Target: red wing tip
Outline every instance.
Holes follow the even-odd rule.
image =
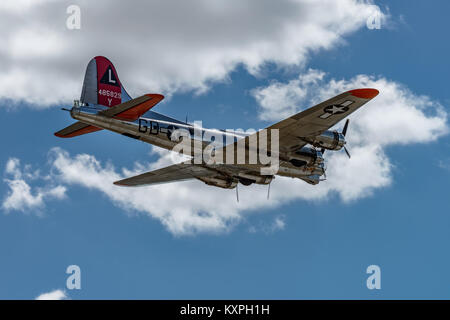
[[[53,134],[56,135],[54,136],[61,138],[67,138],[67,136],[62,135],[57,132]]]
[[[73,133],[65,135],[60,134],[57,132],[53,134],[56,135],[54,136],[65,139],[70,138],[77,136],[79,135],[74,133]]]
[[[145,95],[151,98],[159,98],[160,100],[164,99],[164,95],[160,94],[147,94]]]
[[[366,99],[371,99],[378,95],[379,93],[380,92],[376,89],[370,88],[364,88],[362,89],[358,89],[347,91],[350,93],[354,96],[359,98]]]

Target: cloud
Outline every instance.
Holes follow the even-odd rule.
[[[264,120],[277,121],[307,108],[342,92],[357,88],[371,87],[379,89],[380,94],[368,104],[349,117],[353,119],[351,129],[355,133],[348,136],[352,145],[366,145],[370,144],[383,146],[395,144],[405,144],[434,141],[448,132],[447,121],[447,114],[441,104],[424,95],[416,95],[403,85],[385,78],[365,75],[358,75],[348,80],[325,79],[326,74],[321,71],[310,69],[304,74],[300,74],[297,78],[285,83],[274,81],[268,86],[255,89],[251,92],[260,106],[259,117]]]
[[[382,20],[387,18],[371,1],[353,0],[280,0],[275,2],[270,0],[253,0],[240,2],[223,0],[163,1],[141,1],[132,5],[122,1],[96,1],[80,0],[75,2],[81,9],[81,30],[70,30],[66,28],[66,8],[74,2],[46,0],[34,1],[22,0],[0,5],[0,36],[3,41],[0,51],[0,97],[5,105],[22,101],[41,107],[59,103],[68,103],[80,94],[84,71],[89,59],[97,55],[106,55],[114,62],[125,85],[134,96],[151,90],[168,94],[177,91],[195,90],[199,92],[206,90],[212,82],[223,81],[238,65],[242,65],[254,75],[269,62],[282,66],[303,66],[311,52],[328,49],[342,43],[345,36],[361,28],[365,28],[367,18],[378,11]],[[119,23],[125,19],[128,23]]]
[[[131,212],[143,212],[154,218],[158,219],[171,233],[178,235],[194,234],[200,232],[226,232],[241,219],[240,211],[253,206],[259,200],[262,204],[266,196],[265,192],[254,194],[249,202],[244,201],[237,203],[234,190],[226,190],[210,187],[197,180],[168,184],[162,184],[153,186],[134,188],[130,188],[115,186],[113,182],[125,177],[171,164],[171,157],[170,153],[160,149],[156,149],[161,158],[154,164],[137,164],[133,170],[127,169],[117,170],[110,164],[103,165],[93,155],[81,154],[72,157],[68,152],[58,148],[54,148],[51,153],[52,169],[55,175],[55,179],[69,185],[80,185],[90,189],[100,191],[116,205]],[[249,192],[244,190],[240,198],[245,199]]]
[[[39,187],[33,188],[29,185],[29,181],[34,180],[48,180],[48,177],[40,177],[40,174],[38,170],[34,171],[31,170],[31,166],[27,165],[22,169],[20,165],[20,160],[16,158],[10,158],[6,165],[5,174],[11,178],[5,178],[4,181],[8,186],[9,190],[2,203],[2,209],[7,212],[11,211],[34,212],[40,215],[39,209],[43,208],[45,205],[45,201],[51,199],[63,199],[65,196],[66,188],[63,186],[50,184],[44,187]]]
[[[450,159],[446,159],[444,160],[439,160],[438,163],[438,167],[447,171],[450,171]]]
[[[288,117],[294,114],[298,111],[300,105],[305,102],[308,94],[309,88],[323,80],[325,73],[321,71],[310,69],[306,74],[300,74],[298,78],[285,83],[274,81],[267,87],[262,87],[252,90],[252,94],[258,102],[260,107],[259,114],[260,119],[269,121],[280,120]]]
[[[66,151],[59,148],[53,148],[50,153],[51,181],[66,188],[72,185],[79,185],[90,189],[94,192],[100,192],[117,206],[131,213],[143,213],[158,220],[174,235],[191,235],[199,233],[221,233],[230,231],[247,214],[258,210],[275,208],[294,200],[323,200],[334,194],[338,194],[345,202],[369,195],[373,189],[388,185],[390,181],[390,165],[381,149],[373,148],[366,152],[357,153],[352,159],[350,168],[348,159],[341,154],[335,155],[332,161],[337,164],[329,169],[329,181],[312,187],[301,180],[279,177],[272,183],[270,200],[267,200],[267,186],[256,185],[239,189],[240,202],[236,201],[235,190],[226,190],[209,186],[197,180],[134,188],[121,187],[113,185],[114,181],[150,170],[166,166],[172,163],[171,153],[155,147],[155,151],[160,157],[155,163],[136,163],[133,169],[125,168],[117,169],[110,163],[103,164],[92,155],[82,154],[72,156]],[[256,228],[265,232],[273,232],[284,229],[284,217],[278,216],[270,226],[265,225]],[[356,179],[352,172],[356,168],[363,168],[367,171],[364,179]]]
[[[36,300],[67,300],[68,298],[65,291],[61,290],[62,289],[58,289],[47,293],[40,294],[39,296],[34,299]]]
[[[285,219],[285,215],[280,215],[275,217],[273,221],[269,224],[264,222],[259,223],[258,225],[254,225],[249,228],[249,232],[252,233],[256,233],[261,232],[267,234],[272,234],[278,231],[284,230],[286,225]]]

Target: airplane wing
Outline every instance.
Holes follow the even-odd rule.
[[[279,137],[280,151],[284,150],[288,150],[301,147],[305,143],[299,143],[301,137],[311,137],[319,135],[333,126],[343,119],[348,116],[380,93],[375,89],[357,89],[343,93],[317,105],[294,115],[267,128],[268,129],[279,129]]]
[[[164,96],[157,94],[147,94],[128,101],[99,112],[99,114],[109,117],[114,117],[130,121],[133,121],[137,119],[143,114],[150,109],[164,98]],[[71,125],[55,133],[56,137],[69,138],[92,132],[98,131],[102,129],[78,121]]]
[[[114,182],[115,185],[126,186],[137,186],[157,184],[179,181],[189,180],[195,178],[208,177],[217,175],[217,172],[209,169],[201,165],[196,165],[189,162],[184,162],[159,169]]]
[[[279,129],[279,149],[280,153],[287,152],[303,147],[307,143],[301,138],[309,137],[313,137],[321,134],[352,113],[376,96],[379,92],[375,89],[366,88],[352,90],[341,94],[312,107],[270,126],[265,129]],[[252,135],[246,137],[245,144],[248,148],[250,139],[255,137],[259,138],[260,130]],[[270,139],[267,140],[267,149],[270,150]],[[228,146],[219,151],[225,153]],[[237,150],[236,146],[238,142],[235,142],[233,149]]]

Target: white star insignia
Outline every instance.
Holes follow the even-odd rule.
[[[345,107],[341,106],[333,105],[331,109],[332,110],[328,110],[333,114],[337,113],[341,113],[345,112]]]

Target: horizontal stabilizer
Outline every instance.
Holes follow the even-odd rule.
[[[99,112],[102,116],[118,118],[125,120],[132,121],[136,120],[163,99],[165,96],[158,94],[147,94],[140,97],[128,101]],[[101,129],[81,122],[77,122],[55,133],[55,136],[63,138],[68,138],[77,136],[92,132],[103,130]]]
[[[120,104],[105,110],[98,113],[100,114],[109,117],[119,118],[125,120],[133,121],[136,120],[146,112],[162,100],[164,96],[160,94],[147,94]]]
[[[63,138],[68,138],[77,136],[97,131],[102,130],[102,129],[83,123],[78,121],[67,127],[55,133],[55,136]]]

